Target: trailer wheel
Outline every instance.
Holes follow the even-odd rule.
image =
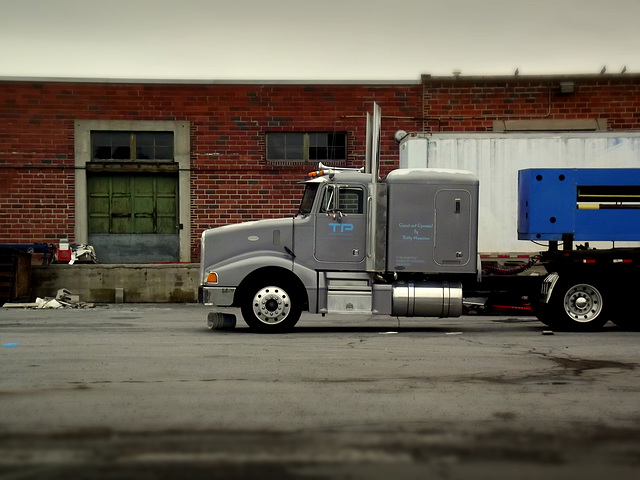
[[[241,307],[243,318],[251,329],[267,333],[277,333],[290,330],[299,320],[303,306],[298,299],[289,295],[293,288],[286,286],[261,284],[249,288]]]
[[[552,322],[548,324],[558,328],[577,331],[591,331],[601,329],[608,321],[606,299],[602,292],[602,288],[597,286],[594,282],[576,281],[561,281],[554,288],[549,306],[547,319],[553,318]]]

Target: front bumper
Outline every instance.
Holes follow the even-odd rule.
[[[199,303],[206,305],[213,305],[223,307],[232,306],[236,288],[234,287],[217,287],[199,286],[198,299]]]

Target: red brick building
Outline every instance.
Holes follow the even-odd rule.
[[[98,258],[104,263],[168,261],[199,262],[199,237],[204,228],[253,219],[291,215],[297,210],[301,188],[298,183],[318,162],[359,167],[364,163],[365,117],[375,100],[382,108],[382,175],[397,165],[398,152],[393,137],[395,130],[485,132],[500,130],[640,130],[640,75],[605,75],[481,77],[423,77],[416,82],[295,84],[283,83],[116,82],[0,79],[0,243],[57,243],[60,238],[96,246]]]

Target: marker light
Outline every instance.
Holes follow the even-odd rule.
[[[308,176],[312,178],[318,177],[319,176],[328,175],[335,172],[333,171],[335,170],[328,169],[330,170],[319,170],[311,172],[308,173]]]
[[[206,283],[218,283],[218,278],[217,273],[213,272],[209,272],[207,275],[206,279]]]

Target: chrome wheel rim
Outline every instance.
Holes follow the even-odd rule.
[[[258,291],[255,295],[252,302],[253,312],[257,319],[266,324],[272,325],[280,323],[286,319],[291,310],[291,304],[289,296],[285,290],[279,287],[269,286]]]
[[[593,321],[601,314],[603,306],[602,297],[601,293],[594,286],[587,284],[577,284],[570,288],[566,293],[564,299],[564,308],[567,315],[576,322],[585,323]]]

